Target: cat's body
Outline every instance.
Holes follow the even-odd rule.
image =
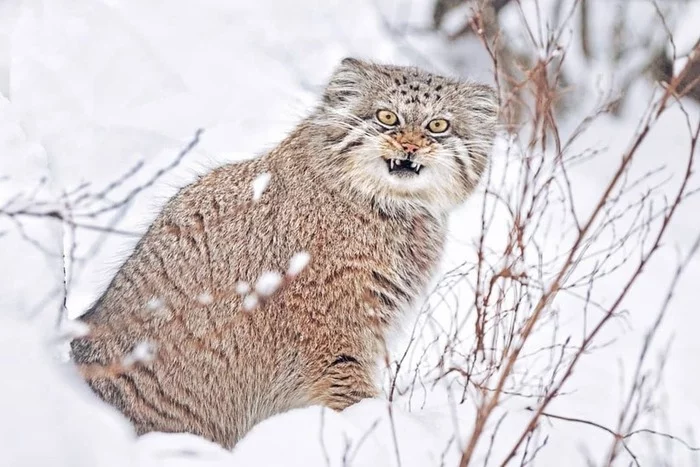
[[[454,82],[412,69],[375,66],[347,59],[330,82],[322,108],[301,124],[281,145],[260,159],[217,169],[181,191],[164,209],[98,302],[83,319],[92,327],[90,335],[72,342],[73,355],[93,389],[129,417],[140,431],[188,431],[230,447],[258,421],[285,410],[319,403],[339,410],[361,399],[377,395],[374,377],[378,360],[385,355],[385,335],[424,291],[442,251],[447,211],[471,193],[484,164],[467,174],[468,160],[452,164],[454,176],[444,182],[450,193],[407,192],[410,180],[441,176],[439,165],[419,152],[437,141],[395,128],[400,135],[353,125],[360,106],[346,90],[353,77],[378,73],[396,83],[396,96],[410,106],[404,96],[429,94],[416,81],[446,88]],[[295,277],[287,277],[281,289],[251,310],[244,310],[240,281],[253,285],[265,271],[286,272],[291,258],[300,251],[310,254],[310,264]],[[394,150],[413,151],[407,160],[420,161],[424,168],[406,169],[392,187],[381,187],[381,178],[354,182],[347,177],[362,177],[367,151],[383,162],[369,167],[368,175],[379,169],[388,172],[375,177],[391,177],[388,157],[376,152]],[[156,345],[156,359],[116,370],[92,371],[95,363],[111,369],[143,341]],[[476,125],[482,148],[489,149],[493,135],[493,102],[484,87],[472,87],[479,94],[477,107],[491,105],[483,114],[483,127]],[[259,200],[253,200],[252,181],[265,172],[271,179]],[[337,109],[353,106],[352,116],[341,122]]]

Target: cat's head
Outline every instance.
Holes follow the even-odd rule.
[[[432,74],[417,68],[373,64],[346,57],[335,71],[325,90],[322,103],[312,121],[324,127],[327,148],[321,156],[339,182],[373,201],[378,206],[392,210],[407,207],[425,208],[433,212],[444,213],[463,202],[477,185],[486,167],[495,135],[498,104],[494,90],[487,86],[464,82]]]

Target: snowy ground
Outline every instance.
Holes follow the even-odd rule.
[[[90,229],[68,230],[52,219],[24,219],[21,229],[12,219],[0,217],[0,371],[0,465],[17,466],[195,466],[458,465],[459,446],[473,422],[473,406],[454,407],[450,392],[440,387],[428,390],[420,409],[403,397],[391,411],[383,400],[368,400],[339,414],[315,407],[284,414],[260,424],[230,453],[193,436],[153,434],[137,439],[119,415],[95,400],[71,369],[57,362],[53,329],[64,300],[63,246],[77,244],[65,301],[71,316],[79,316],[96,297],[167,198],[197,174],[224,163],[254,156],[277,143],[313,103],[327,75],[342,57],[350,55],[448,70],[456,58],[443,50],[446,41],[427,34],[407,45],[389,32],[383,23],[426,19],[429,2],[349,0],[232,2],[224,0],[151,0],[5,0],[0,3],[0,206],[20,192],[50,201],[88,181],[95,193],[142,161],[140,171],[108,195],[115,202],[168,165],[199,128],[206,129],[196,149],[132,203],[84,222],[92,225],[111,226],[125,234],[109,235]],[[645,332],[658,310],[676,264],[674,249],[685,252],[700,229],[700,202],[693,198],[671,228],[665,257],[658,257],[626,303],[630,318],[611,327],[608,345],[586,358],[568,387],[574,392],[557,400],[551,410],[614,425],[621,403],[620,376],[634,364]],[[700,391],[697,295],[700,259],[694,258],[680,282],[670,311],[663,324],[659,346],[673,337],[663,381],[656,402],[662,428],[700,446]],[[587,457],[599,464],[611,440],[607,434],[585,425],[552,422],[547,429],[549,439],[535,465],[586,465]],[[661,120],[641,150],[639,172],[664,164],[668,174],[677,174],[688,147],[681,113],[673,110]],[[638,84],[620,119],[606,118],[595,124],[581,145],[606,145],[610,158],[620,158],[650,93],[648,85]],[[640,436],[631,443],[640,454],[640,465],[698,465],[700,458],[675,442]],[[478,196],[454,216],[449,257],[458,263],[470,253],[479,230]],[[608,165],[600,158],[572,173],[582,203],[598,194]],[[461,72],[477,80],[490,80],[489,62],[477,42],[464,44]],[[509,414],[490,462],[500,462],[500,447],[512,444],[507,438],[528,420],[524,404],[516,405]],[[688,37],[700,12],[696,3],[679,29]],[[688,103],[696,121],[700,116],[697,105]]]

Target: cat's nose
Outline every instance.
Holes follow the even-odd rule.
[[[403,149],[405,153],[411,155],[415,153],[419,148],[420,147],[415,144],[407,142],[405,142],[401,144]]]

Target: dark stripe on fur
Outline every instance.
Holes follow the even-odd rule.
[[[349,363],[359,364],[359,363],[357,359],[353,357],[348,355],[343,354],[339,356],[331,363],[330,367],[335,366],[340,364]]]
[[[377,271],[373,271],[372,274],[375,281],[377,281],[382,288],[392,294],[398,299],[406,301],[410,301],[411,297],[408,293],[404,291],[401,287],[385,276]]]
[[[130,388],[134,398],[138,401],[137,404],[141,404],[160,417],[167,420],[177,420],[177,418],[171,414],[163,410],[148,400],[141,392],[133,377],[127,374],[122,374],[117,377],[117,381],[123,382],[125,384]],[[136,422],[148,422],[148,420],[144,420],[139,417],[139,412],[130,410],[130,407],[125,407],[126,411],[133,414],[132,417]],[[133,407],[133,403],[129,406]]]
[[[382,292],[374,290],[371,290],[372,295],[380,301],[383,306],[393,309],[397,307],[397,303],[391,298],[386,294]]]
[[[351,150],[352,149],[361,146],[363,143],[362,139],[357,139],[359,140],[354,140],[347,143],[338,151],[338,154],[344,154]]]
[[[158,399],[179,410],[190,418],[198,418],[189,406],[178,401],[164,392],[159,380],[151,369],[143,365],[138,365],[136,368],[140,375],[144,376],[151,380],[151,385],[155,390]],[[194,397],[194,394],[183,386],[182,389],[190,397]]]
[[[464,184],[468,187],[471,187],[471,184],[470,179],[468,175],[468,170],[464,161],[459,156],[455,156],[455,160],[456,160],[459,167],[459,171],[461,179],[462,179]]]

